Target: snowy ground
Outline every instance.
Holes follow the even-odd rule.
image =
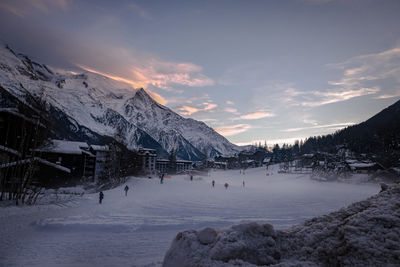
[[[308,218],[328,213],[356,201],[361,200],[378,192],[380,187],[375,184],[367,184],[323,183],[309,179],[307,175],[278,174],[276,169],[272,170],[273,175],[265,176],[265,168],[247,169],[245,176],[236,170],[210,172],[209,176],[195,176],[193,181],[183,175],[165,179],[163,184],[159,184],[159,179],[133,178],[127,183],[130,188],[127,198],[123,192],[123,186],[105,192],[104,204],[98,205],[98,194],[87,194],[82,197],[77,196],[57,204],[49,204],[30,207],[12,207],[0,208],[0,266],[160,266],[166,252],[177,233],[189,229],[200,229],[207,226],[221,228],[244,222],[254,221],[271,224],[277,229],[284,229],[301,222]],[[213,178],[216,182],[215,189],[210,185]],[[226,182],[230,184],[228,190],[222,185]],[[241,187],[244,179],[246,187]]]

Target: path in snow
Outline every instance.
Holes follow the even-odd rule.
[[[202,177],[195,176],[192,182],[188,176],[175,176],[170,179],[164,179],[164,184],[159,184],[159,179],[133,178],[127,183],[131,188],[125,198],[122,186],[105,192],[104,204],[98,205],[98,194],[89,194],[70,202],[65,206],[46,205],[30,207],[9,207],[0,209],[0,266],[95,266],[159,266],[167,249],[178,232],[189,229],[198,229],[208,226],[220,228],[247,221],[269,222],[277,229],[286,228],[303,221],[307,218],[327,213],[379,192],[378,184],[365,184],[323,183],[311,180],[306,176],[290,174],[277,174],[275,169],[272,176],[265,176],[265,168],[248,169],[244,175],[235,170],[210,172],[210,176]],[[215,189],[211,187],[212,179],[216,181]],[[222,185],[226,182],[230,183],[228,190]],[[245,179],[245,188],[241,187]]]

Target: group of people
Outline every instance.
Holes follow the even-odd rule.
[[[104,194],[101,190],[99,193],[99,204],[102,204],[102,200],[104,199]],[[124,189],[125,195],[126,197],[129,190],[129,188],[127,184]],[[164,176],[164,174],[160,174],[160,183],[163,184]],[[229,185],[230,184],[226,183],[224,185],[225,189],[228,189]],[[215,187],[215,180],[212,180],[212,187]],[[242,186],[245,187],[245,182],[243,179]],[[191,175],[190,178],[191,181],[193,181],[193,175]]]

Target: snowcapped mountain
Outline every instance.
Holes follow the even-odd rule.
[[[150,97],[144,89],[134,89],[128,84],[110,79],[104,76],[89,72],[78,74],[68,72],[56,73],[45,65],[34,62],[24,55],[17,54],[7,46],[0,44],[0,90],[4,90],[14,97],[26,103],[28,98],[42,98],[47,104],[47,110],[51,112],[53,119],[54,132],[57,137],[68,138],[91,142],[97,136],[110,136],[126,144],[128,148],[133,149],[140,147],[146,147],[155,148],[164,158],[170,151],[174,150],[178,158],[190,160],[200,160],[205,155],[210,158],[219,155],[231,155],[241,150],[239,146],[233,144],[202,122],[182,117],[168,108],[159,104]],[[0,95],[4,97],[5,93]]]

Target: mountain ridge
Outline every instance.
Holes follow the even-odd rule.
[[[85,136],[84,132],[90,132],[104,136],[116,137],[130,149],[135,149],[145,146],[156,149],[164,158],[173,150],[178,158],[189,160],[200,160],[206,158],[212,158],[217,155],[233,155],[242,149],[231,143],[204,123],[188,118],[184,118],[170,109],[158,103],[143,89],[134,89],[129,85],[98,74],[86,71],[79,74],[66,72],[61,73],[56,72],[46,65],[32,61],[28,56],[16,53],[8,46],[0,46],[0,86],[13,96],[24,102],[29,95],[35,98],[44,98],[48,109],[58,120],[69,125],[63,128],[60,122],[55,136],[62,137],[74,136],[73,131],[83,133],[78,135],[82,142],[86,137],[89,141],[90,136]]]

